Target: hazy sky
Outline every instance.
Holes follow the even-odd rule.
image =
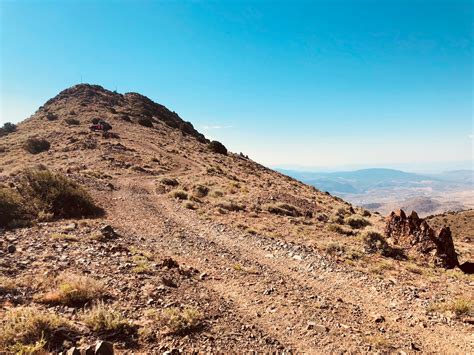
[[[246,1],[68,1],[16,1],[0,0],[1,18],[1,122],[18,122],[32,114],[40,105],[63,89],[82,81],[101,85],[111,90],[139,92],[177,112],[207,136],[223,141],[232,151],[243,152],[266,165],[342,166],[395,166],[399,163],[417,164],[444,161],[473,161],[473,6],[471,1],[310,1],[306,2]]]

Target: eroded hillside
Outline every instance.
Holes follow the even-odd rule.
[[[0,295],[4,330],[14,318],[29,319],[31,313],[60,318],[51,323],[49,337],[41,338],[34,334],[27,338],[0,336],[0,347],[13,351],[26,345],[58,350],[94,343],[99,339],[110,340],[117,350],[141,352],[190,351],[214,352],[271,351],[280,350],[320,353],[347,351],[360,352],[395,351],[472,352],[472,310],[473,278],[456,269],[446,270],[393,254],[384,253],[369,236],[383,232],[384,219],[258,164],[242,154],[220,152],[202,135],[175,113],[139,94],[117,94],[97,86],[77,85],[51,99],[12,133],[0,138],[0,181],[5,189],[20,191],[25,168],[45,168],[82,186],[105,214],[94,218],[59,219],[57,214],[40,211],[26,223],[11,225],[1,231]],[[90,131],[88,127],[99,119],[107,121],[114,127],[108,135]],[[49,148],[36,154],[24,149],[31,138],[47,141]],[[84,283],[91,292],[82,291]]]

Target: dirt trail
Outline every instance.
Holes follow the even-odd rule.
[[[232,302],[236,312],[252,326],[262,329],[268,335],[270,344],[299,352],[368,351],[374,342],[389,341],[392,348],[407,351],[418,349],[429,352],[451,352],[466,353],[474,351],[469,340],[469,328],[463,336],[446,325],[420,323],[424,309],[416,297],[409,306],[410,312],[406,312],[405,290],[390,281],[371,278],[360,272],[344,269],[316,252],[302,245],[283,243],[260,236],[253,236],[231,230],[226,226],[200,220],[194,212],[184,208],[166,196],[154,194],[154,179],[139,178],[122,179],[122,189],[114,194],[122,196],[124,205],[110,213],[114,223],[128,232],[145,237],[142,247],[163,251],[180,261],[192,265],[206,274],[202,277],[204,287]],[[140,194],[129,193],[132,186],[135,191],[142,190]],[[138,224],[132,221],[144,221]]]

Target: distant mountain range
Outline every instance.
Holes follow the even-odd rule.
[[[474,170],[461,170],[449,171],[436,174],[421,174],[406,172],[399,170],[378,168],[351,171],[333,172],[307,172],[282,169],[278,169],[280,172],[312,185],[323,191],[342,197],[351,202],[379,212],[386,213],[395,208],[417,209],[422,215],[445,212],[449,210],[457,210],[474,207]]]

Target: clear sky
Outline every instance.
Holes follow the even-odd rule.
[[[471,164],[473,157],[473,1],[374,0],[292,1],[100,1],[0,0],[1,19],[1,122],[19,122],[33,113],[40,105],[63,89],[82,81],[101,85],[111,90],[139,92],[177,112],[209,137],[220,140],[233,151],[242,152],[267,165],[320,167],[417,165],[462,161],[459,167]]]

